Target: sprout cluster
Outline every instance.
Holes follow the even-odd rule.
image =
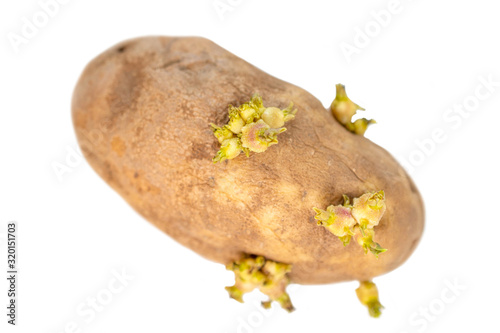
[[[330,107],[332,114],[345,128],[354,133],[360,135],[364,135],[369,125],[376,123],[373,119],[369,120],[365,118],[358,119],[352,123],[352,118],[358,110],[364,111],[365,109],[354,103],[348,98],[345,90],[345,86],[341,84],[336,84],[336,96]]]
[[[374,234],[374,227],[377,226],[386,209],[385,198],[385,194],[382,190],[378,192],[368,192],[357,198],[355,197],[351,206],[350,200],[345,194],[343,197],[344,201],[342,205],[334,206],[329,206],[324,210],[314,207],[313,209],[316,213],[315,217],[317,224],[322,226],[336,236],[343,242],[344,246],[348,245],[353,236],[359,245],[361,245],[366,253],[370,251],[378,258],[378,254],[388,251],[373,240]]]
[[[261,96],[255,94],[248,103],[244,103],[238,107],[229,106],[229,120],[227,124],[221,127],[211,124],[215,136],[218,140],[221,146],[213,160],[214,163],[235,158],[243,151],[248,158],[250,151],[258,153],[263,152],[270,146],[278,143],[277,135],[285,131],[284,124],[288,121],[294,119],[297,109],[293,110],[293,102],[284,110],[274,107],[264,107]]]
[[[241,259],[226,266],[227,269],[233,271],[235,275],[235,284],[230,287],[226,287],[230,297],[240,302],[243,302],[242,295],[257,288],[263,293],[269,296],[269,300],[261,303],[264,308],[269,308],[272,301],[276,301],[286,310],[290,312],[294,310],[292,303],[286,289],[289,282],[288,274],[291,270],[291,265],[280,263],[266,259],[262,256],[246,255]]]

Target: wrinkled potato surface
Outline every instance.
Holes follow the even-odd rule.
[[[390,154],[364,137],[347,131],[318,100],[305,90],[271,76],[210,41],[202,38],[147,37],[125,41],[109,49],[90,62],[84,71],[74,92],[72,108],[74,125],[83,153],[95,171],[139,213],[177,241],[208,259],[225,264],[239,259],[244,253],[259,255],[274,261],[291,264],[290,280],[294,283],[315,284],[354,280],[364,281],[394,269],[403,263],[413,251],[422,234],[424,215],[422,200],[413,182]],[[209,124],[225,124],[228,120],[228,105],[239,105],[248,101],[254,93],[260,94],[266,106],[285,108],[291,100],[298,111],[294,120],[286,124],[287,131],[279,135],[277,143],[262,153],[241,154],[237,158],[217,163],[211,162],[220,147]],[[389,250],[377,258],[353,243],[344,247],[337,237],[324,228],[317,225],[312,208],[342,204],[342,194],[357,198],[365,192],[385,190],[387,210],[375,231],[375,240]]]

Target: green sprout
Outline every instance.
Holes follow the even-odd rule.
[[[361,303],[367,307],[370,315],[375,318],[379,317],[381,315],[381,311],[384,307],[382,305],[379,300],[378,290],[376,286],[373,282],[369,281],[362,281],[356,291],[357,296]]]
[[[257,288],[263,293],[269,297],[268,301],[262,302],[263,308],[270,308],[272,301],[278,302],[282,308],[291,313],[294,309],[286,289],[289,283],[289,279],[288,274],[291,270],[292,266],[288,264],[284,264],[267,259],[262,256],[249,255],[245,255],[239,260],[231,263],[226,266],[227,269],[233,271],[235,275],[235,284],[230,287],[226,287],[230,297],[241,303],[243,302],[243,294],[251,291]]]
[[[213,163],[235,158],[243,151],[248,158],[250,152],[260,153],[265,151],[270,146],[278,143],[277,135],[285,131],[284,124],[294,118],[297,110],[293,108],[293,103],[290,103],[287,108],[281,109],[274,107],[264,107],[261,95],[255,94],[250,101],[239,106],[240,107],[229,106],[229,120],[227,124],[221,127],[211,124],[213,133],[221,145],[221,148],[213,159]]]
[[[351,206],[349,197],[343,194],[343,204],[335,206],[331,205],[325,210],[313,207],[316,214],[315,217],[317,224],[324,227],[333,234],[338,237],[344,246],[348,245],[353,235],[357,242],[364,250],[366,254],[369,250],[377,259],[379,254],[388,251],[375,242],[373,239],[375,233],[373,228],[378,225],[386,210],[385,197],[384,191],[368,192],[357,198],[353,198],[353,203]]]
[[[359,245],[364,249],[365,255],[369,251],[374,254],[377,259],[378,255],[382,253],[387,251],[387,249],[382,248],[379,243],[373,241],[374,231],[373,229],[363,229],[359,226],[354,227],[354,237]]]
[[[359,135],[363,136],[367,129],[369,125],[377,123],[373,120],[369,120],[365,118],[358,119],[352,123],[352,117],[356,114],[358,110],[364,111],[365,109],[361,107],[353,102],[348,98],[345,90],[345,86],[341,84],[336,84],[336,96],[330,107],[333,116],[349,131]]]

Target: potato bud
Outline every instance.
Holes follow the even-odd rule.
[[[355,219],[359,222],[361,228],[372,228],[377,225],[384,214],[386,209],[385,198],[385,194],[383,190],[378,192],[373,192],[367,193],[358,198],[355,198],[353,202],[352,214]]]
[[[282,110],[276,107],[267,107],[261,116],[262,120],[266,123],[272,128],[279,128],[283,126],[285,122],[284,119],[284,114]]]
[[[378,290],[376,286],[373,282],[369,281],[360,282],[359,288],[356,291],[357,296],[361,303],[367,307],[369,311],[370,316],[375,317],[379,317],[383,308],[379,300]]]
[[[317,208],[313,208],[316,213],[317,213],[315,217],[318,221],[318,225],[322,225],[329,231],[333,234],[341,239],[346,246],[349,243],[350,239],[353,234],[351,230],[352,227],[357,224],[357,221],[352,217],[351,212],[351,208],[340,205],[336,206],[328,206],[326,211]]]
[[[231,138],[234,136],[232,131],[231,131],[227,125],[223,126],[224,127],[219,127],[213,124],[211,124],[212,130],[214,133],[220,144],[226,140]]]
[[[358,119],[353,123],[352,127],[354,128],[352,130],[355,134],[363,136],[367,129],[369,125],[374,124],[377,122],[373,119],[369,120],[365,118],[360,118],[362,119]]]
[[[358,226],[354,227],[354,237],[358,244],[362,246],[364,250],[365,254],[369,251],[373,253],[377,259],[379,254],[387,251],[387,249],[382,248],[379,243],[373,241],[374,233],[375,235],[374,229],[363,229]]]
[[[254,119],[258,117],[257,111],[253,108],[249,107],[241,107],[239,112],[241,117],[247,124],[253,122]]]
[[[358,110],[363,110],[365,109],[354,103],[348,98],[345,90],[345,86],[341,84],[336,84],[336,96],[334,100],[331,105],[332,115],[344,126],[351,123],[351,120]]]
[[[212,160],[215,164],[217,162],[221,162],[227,159],[232,159],[238,156],[241,152],[241,146],[238,138],[230,138],[232,139],[225,140],[222,144],[220,149],[217,154]]]
[[[377,123],[374,119],[369,120],[365,118],[358,119],[352,123],[352,117],[356,114],[358,110],[364,111],[365,109],[354,103],[348,98],[345,90],[345,86],[341,84],[336,84],[336,95],[335,99],[332,103],[330,108],[333,116],[338,121],[349,131],[358,135],[363,136],[367,129],[369,125]]]
[[[369,246],[373,241],[374,231],[373,229],[369,229],[363,230],[361,228],[357,227],[353,230],[355,230],[355,235],[354,237],[357,243],[362,246],[365,250],[366,253],[367,251]]]
[[[286,291],[289,281],[288,273],[290,273],[292,266],[267,259],[261,256],[248,255],[235,262],[229,264],[226,268],[234,272],[235,276],[235,284],[230,287],[226,287],[230,297],[240,302],[243,302],[242,295],[255,289],[259,289],[263,293],[269,297],[269,300],[261,303],[265,308],[269,308],[272,301],[276,301],[286,310],[290,312],[295,310]]]
[[[383,190],[376,192],[369,192],[364,194],[358,198],[354,198],[354,203],[351,207],[350,200],[347,195],[343,195],[343,204],[336,206],[328,206],[326,211],[315,207],[312,208],[316,212],[315,219],[319,221],[317,224],[324,227],[342,241],[344,246],[348,245],[353,235],[360,246],[361,245],[366,253],[370,250],[377,258],[380,253],[387,251],[377,243],[373,241],[374,231],[373,227],[377,225],[385,211],[385,195]]]
[[[238,134],[240,133],[242,128],[245,126],[245,122],[238,113],[233,113],[235,114],[230,114],[230,118],[227,126],[234,134]]]
[[[335,221],[329,226],[326,228],[329,230],[335,235],[340,237],[344,236],[348,234],[351,227],[352,227],[358,222],[354,219],[351,214],[351,208],[347,207],[339,206],[330,206],[326,209],[335,217]]]
[[[256,92],[248,103],[244,103],[237,107],[229,105],[229,120],[227,124],[221,128],[212,124],[214,134],[221,145],[227,139],[234,138],[238,139],[237,144],[248,158],[251,152],[264,152],[270,146],[278,143],[277,135],[285,131],[287,129],[279,126],[290,120],[294,119],[297,109],[293,109],[293,104],[291,101],[288,107],[283,110],[275,107],[265,108],[261,96]],[[219,153],[213,159],[214,163],[226,159]],[[268,110],[265,117],[272,125],[278,127],[270,127],[261,117],[266,110]]]
[[[263,152],[267,149],[270,144],[270,142],[265,133],[270,127],[262,120],[257,121],[259,122],[249,124],[244,127],[243,126],[241,139],[242,147],[247,148],[254,152]]]

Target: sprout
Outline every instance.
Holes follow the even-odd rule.
[[[261,116],[262,120],[272,128],[279,128],[283,126],[285,122],[284,119],[284,113],[281,109],[274,107],[270,107],[266,109],[265,110]]]
[[[353,217],[358,221],[362,229],[368,228],[372,228],[377,225],[384,214],[386,209],[385,198],[385,194],[383,190],[378,192],[370,192],[365,194],[358,198],[354,198],[352,213]]]
[[[294,119],[297,109],[293,109],[293,104],[291,101],[287,108],[282,110],[276,107],[271,107],[267,108],[263,111],[261,115],[261,119],[265,122],[272,128],[279,128],[283,126],[287,122]]]
[[[373,119],[369,120],[365,118],[360,118],[362,119],[358,119],[353,123],[349,123],[344,126],[350,131],[358,135],[359,135],[363,136],[367,129],[369,125],[374,124],[377,122]]]
[[[277,134],[284,132],[287,129],[283,128],[277,129],[271,129],[262,119],[258,121],[247,125],[242,129],[241,138],[242,147],[247,148],[251,151],[259,153],[264,151],[270,146],[278,143]]]
[[[294,119],[297,111],[297,109],[293,109],[293,102],[290,102],[290,103],[286,109],[282,110],[284,115],[284,119],[285,123],[289,121]]]
[[[373,241],[374,233],[373,227],[377,226],[386,209],[384,190],[378,192],[369,192],[364,194],[358,198],[354,198],[352,207],[348,196],[343,195],[343,204],[335,206],[328,206],[326,211],[315,207],[312,208],[316,212],[315,219],[318,220],[317,224],[322,226],[340,239],[345,247],[349,244],[352,236],[354,236],[358,244],[362,246],[366,254],[369,250],[378,258],[379,254],[388,250],[383,248],[379,244]]]
[[[247,106],[243,106],[245,107],[240,107],[239,114],[240,112],[241,117],[247,125],[251,123],[256,119],[258,119],[259,116],[257,112],[254,108]]]
[[[340,206],[332,206],[327,207],[326,211],[317,208],[313,208],[316,213],[315,219],[318,220],[317,224],[325,227],[329,231],[336,236],[342,241],[345,247],[349,243],[351,238],[354,234],[351,229],[358,222],[354,219],[351,214],[351,208],[339,205]]]
[[[365,254],[369,251],[373,253],[377,259],[379,254],[387,251],[387,249],[382,248],[379,244],[373,241],[374,233],[374,229],[363,229],[357,225],[354,229],[354,236],[358,244],[362,246],[364,250]]]
[[[231,107],[230,106],[228,127],[234,134],[238,134],[241,133],[241,129],[245,126],[245,122],[241,116],[237,108]]]
[[[220,161],[224,161],[226,159],[232,159],[238,156],[241,152],[241,146],[240,141],[236,138],[233,138],[226,140],[222,143],[221,148],[213,159],[214,164],[215,163]]]
[[[287,130],[283,126],[285,122],[294,119],[297,110],[293,108],[293,103],[290,103],[288,107],[282,110],[276,107],[264,107],[262,99],[258,94],[254,94],[250,101],[239,106],[240,107],[229,106],[229,122],[221,128],[211,123],[214,134],[221,145],[221,149],[213,159],[214,163],[237,157],[243,151],[248,158],[250,151],[259,153],[265,151],[270,146],[278,143],[277,135]],[[236,141],[225,142],[226,140],[235,138]],[[237,147],[240,150],[236,151]]]
[[[345,125],[351,123],[352,117],[356,114],[358,110],[364,111],[365,109],[354,103],[348,98],[345,90],[345,86],[341,84],[336,84],[336,96],[334,100],[331,105],[331,110],[333,115],[341,124]]]
[[[234,136],[233,133],[227,125],[223,126],[222,128],[217,126],[213,124],[211,124],[212,129],[216,137],[221,144],[226,140],[231,138]]]
[[[246,255],[243,258],[227,265],[226,268],[235,273],[235,284],[230,287],[226,287],[230,297],[240,302],[243,302],[242,295],[257,288],[263,293],[269,296],[269,300],[261,303],[264,308],[269,308],[272,301],[276,301],[286,310],[290,312],[295,310],[286,291],[289,281],[288,274],[293,266],[277,262],[266,259],[262,256]]]
[[[357,296],[361,303],[367,307],[369,311],[370,316],[377,318],[381,315],[381,311],[384,307],[381,304],[379,300],[378,290],[376,286],[373,282],[369,281],[362,281],[356,291]]]
[[[364,111],[365,109],[361,107],[353,102],[348,98],[345,90],[345,86],[341,84],[336,84],[336,96],[330,107],[332,114],[345,128],[354,133],[360,135],[364,135],[367,128],[370,124],[377,123],[373,120],[369,120],[365,118],[359,119],[352,123],[352,117],[356,114],[358,110]]]
[[[262,98],[259,94],[255,93],[252,97],[248,105],[257,111],[260,117],[260,115],[265,109]]]

